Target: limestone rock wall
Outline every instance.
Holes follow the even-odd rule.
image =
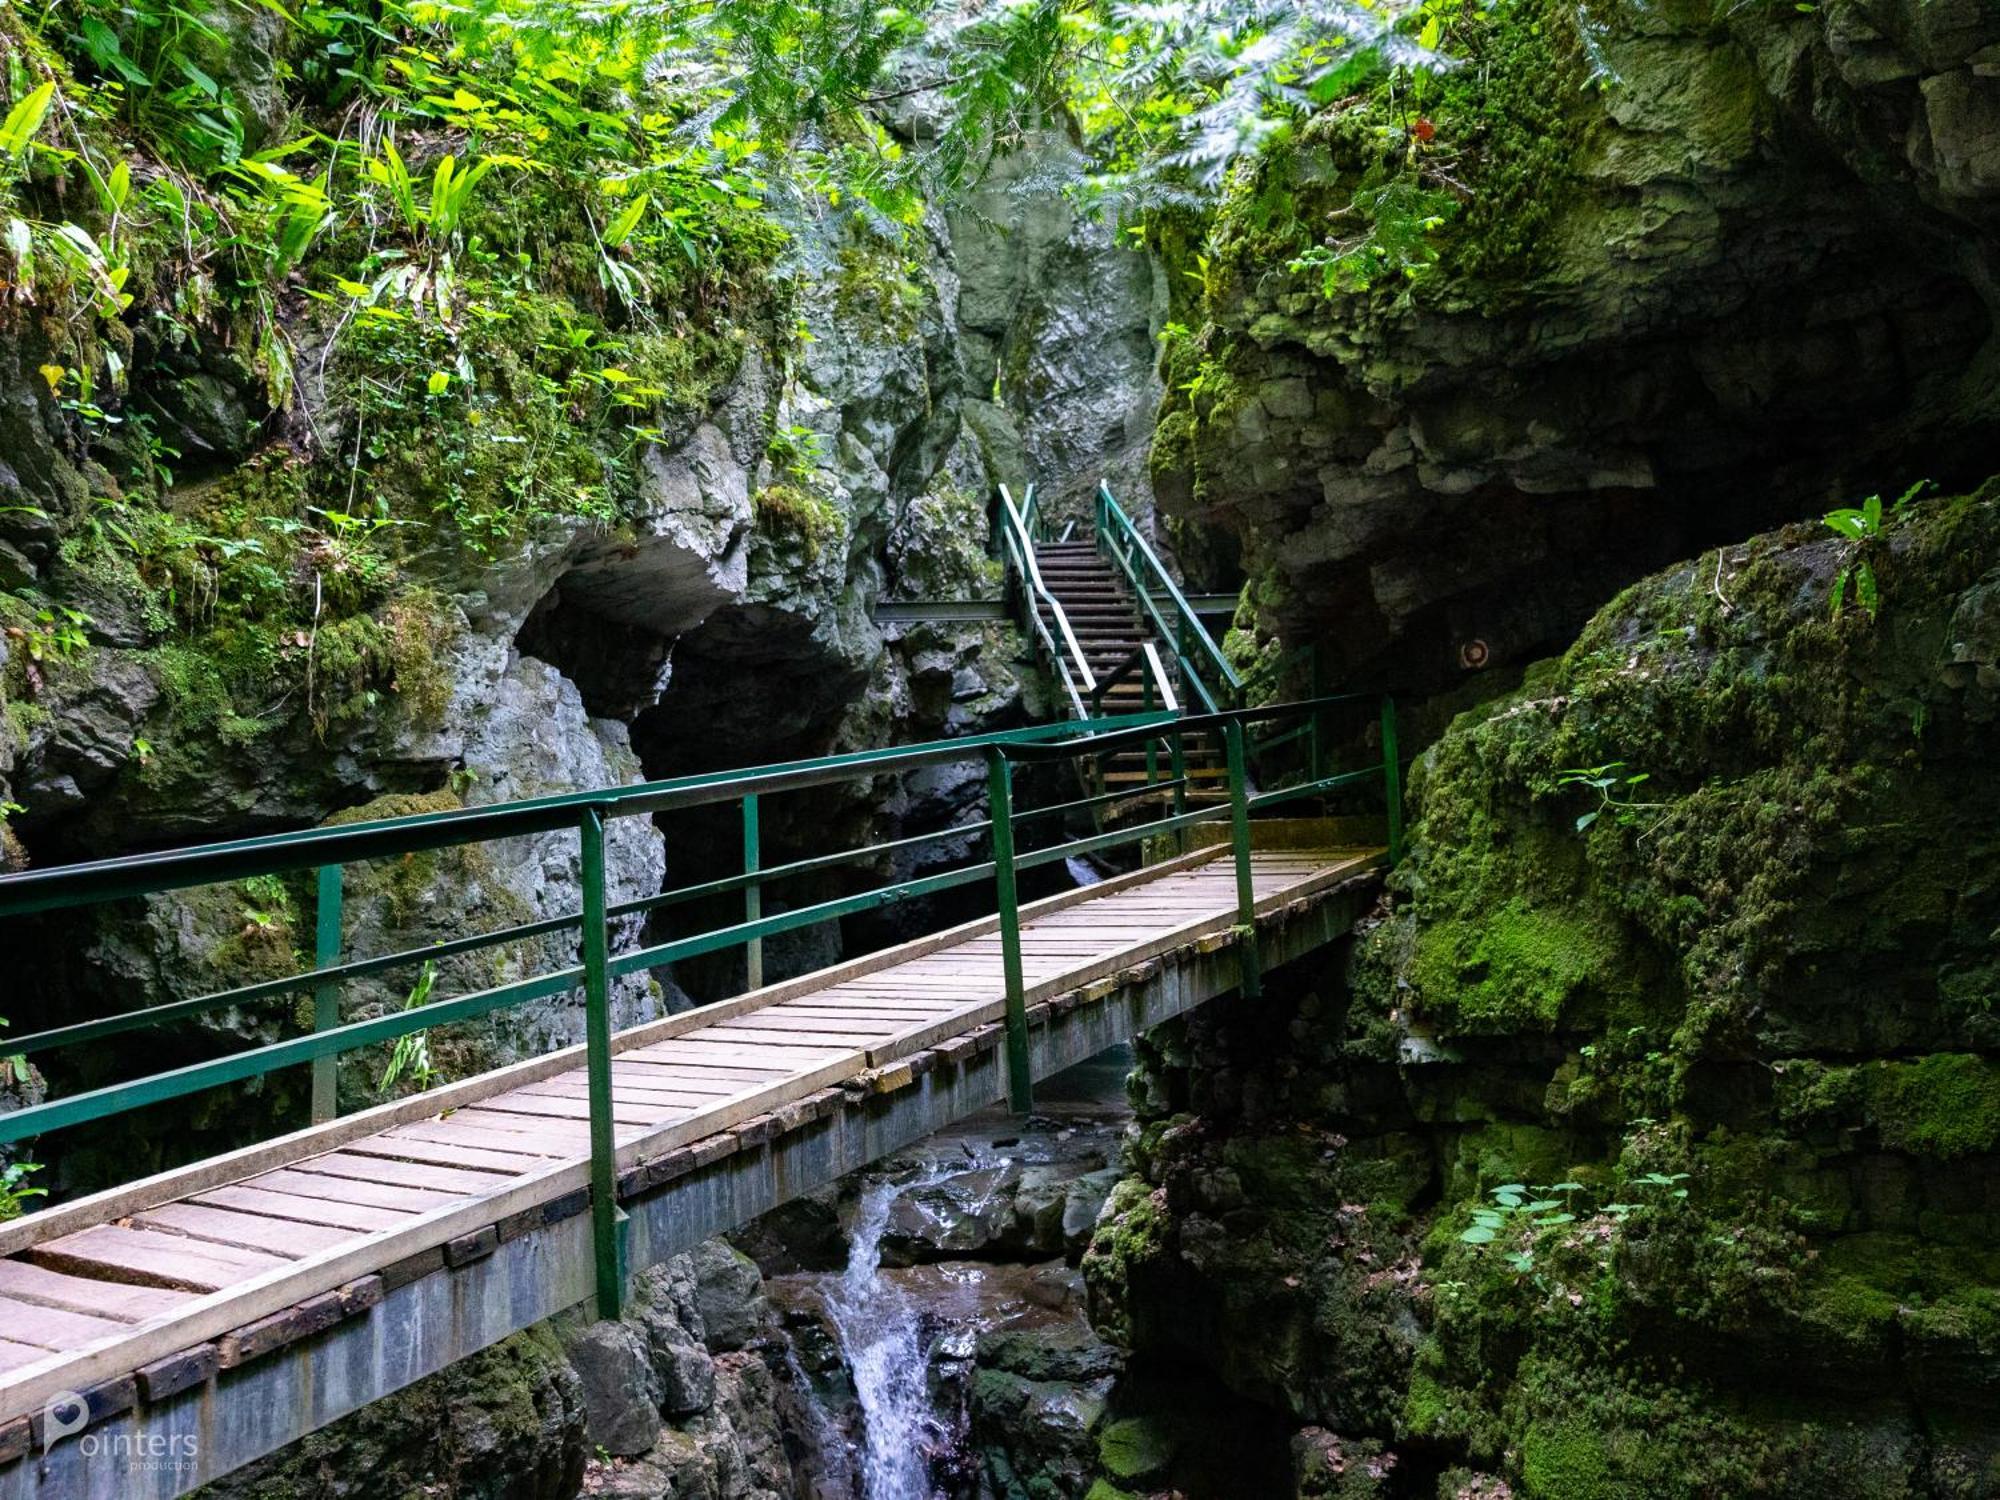
[[[1557,650],[1616,588],[1678,556],[1926,474],[1948,484],[1983,478],[2000,428],[1990,371],[1995,321],[1991,271],[2000,204],[1991,167],[2000,20],[1977,0],[1907,6],[1840,0],[1818,6],[1510,0],[1453,32],[1465,65],[1415,104],[1367,95],[1328,110],[1246,174],[1203,242],[1171,242],[1184,336],[1168,350],[1168,391],[1152,456],[1164,507],[1186,525],[1221,529],[1241,548],[1259,628],[1330,652],[1331,681],[1385,681],[1426,694],[1451,689],[1465,673]],[[1292,262],[1305,244],[1340,245],[1372,217],[1404,238],[1364,291]],[[1376,198],[1387,175],[1416,198]]]
[[[1301,1453],[1373,1451],[1393,1464],[1364,1494],[1575,1496],[1986,1494],[2000,1478],[2000,1383],[1989,1258],[2000,1177],[2000,1067],[1994,1052],[1997,804],[1988,767],[1999,683],[1989,622],[2000,568],[2000,496],[1921,501],[1865,544],[1799,526],[1696,557],[1629,588],[1517,692],[1464,716],[1416,765],[1412,851],[1350,955],[1278,976],[1256,1012],[1227,1008],[1150,1039],[1133,1176],[1115,1191],[1084,1263],[1098,1321],[1146,1361],[1196,1364],[1306,1429]],[[1835,578],[1862,562],[1877,576],[1880,612],[1830,608]]]

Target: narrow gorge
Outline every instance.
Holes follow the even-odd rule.
[[[1313,824],[1387,845],[1341,937],[1038,1087],[1032,1113],[992,1108],[631,1276],[618,1317],[580,1303],[199,1489],[216,1500],[1579,1500],[2000,1497],[2000,9],[1985,0],[1461,0],[955,5],[258,4],[56,1],[0,12],[0,881],[67,866],[1023,729],[1111,708],[1068,696],[1108,609],[1082,581],[1072,658],[1006,544],[1008,511],[1032,490],[1043,545],[1107,548],[1102,485],[1211,629],[1244,711],[1338,693],[1370,700],[1260,793],[1347,763],[1385,766],[1401,819],[1330,780]],[[333,929],[338,957],[420,956],[345,982],[331,1016],[286,979],[327,964],[324,884],[269,874],[0,919],[0,1113],[587,964],[573,914],[607,904],[613,955],[993,860],[989,768],[946,761],[730,805],[605,822],[602,890],[571,827],[347,865]],[[0,1225],[591,1039],[584,986],[0,1146]],[[992,873],[609,979],[614,1030],[673,1017],[994,913]],[[1188,853],[1166,835],[1022,871],[1025,902]],[[16,1039],[268,981],[272,994],[15,1058]],[[1028,758],[1012,770],[1025,807],[1116,793]],[[1194,716],[1202,647],[1132,611]],[[823,863],[743,897],[755,861]],[[1102,836],[1126,805],[1066,825]]]

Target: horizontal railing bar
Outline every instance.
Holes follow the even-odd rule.
[[[1064,844],[1017,857],[1016,868],[1031,868],[1102,849],[1132,842],[1161,833],[1170,832],[1203,822],[1232,816],[1228,804],[1219,804],[1214,807],[1188,812],[1141,824],[1084,837]]]
[[[217,1009],[246,1004],[452,956],[574,929],[580,921],[580,914],[571,914],[319,969],[176,1002],[172,1002],[4,1040],[8,1052],[23,1054],[44,1051],[183,1019]]]
[[[1008,759],[1028,763],[1039,763],[1116,750],[1162,737],[1157,725],[1101,733],[1055,746],[1035,744],[1002,745],[998,748]],[[1347,693],[1260,707],[1222,711],[1199,715],[1184,715],[1173,719],[1171,733],[1190,734],[1220,727],[1232,721],[1248,723],[1314,712],[1340,702],[1364,701],[1368,695]]]
[[[611,958],[608,973],[615,976],[659,966],[785,932],[993,877],[996,866],[988,862],[806,906],[685,938],[677,939]]]
[[[1344,786],[1365,783],[1380,785],[1384,776],[1380,764],[1366,769],[1342,773],[1303,784],[1254,795],[1248,800],[1252,810],[1295,799],[1315,795]]]
[[[958,838],[976,838],[991,831],[991,819],[981,819],[854,850],[842,851],[720,878],[697,885],[676,888],[651,897],[640,898],[608,908],[609,917],[626,916],[738,891],[750,886],[867,861],[902,850]],[[1136,795],[1133,791],[1116,791],[1015,813],[1015,825],[1078,811]],[[1151,789],[1173,784],[1156,782]]]
[[[359,1021],[132,1081],[107,1086],[0,1115],[0,1146],[62,1127],[119,1114],[332,1055],[573,990],[583,983],[583,970],[577,966],[540,977]]]
[[[29,1055],[186,1019],[229,1006],[243,1005],[484,949],[576,929],[581,913],[569,914],[292,975],[223,991],[4,1039],[10,1055]],[[743,889],[749,886],[871,859],[899,850],[958,837],[977,837],[991,830],[990,820],[983,819],[865,848],[820,856],[621,903],[608,908],[607,915],[615,919]],[[1140,794],[1121,790],[1017,813],[1016,824],[1068,813]],[[1169,788],[1177,783],[1155,783],[1149,790]]]
[[[1306,723],[1267,738],[1253,739],[1250,746],[1251,750],[1266,752],[1310,735],[1313,725]]]
[[[327,828],[316,828],[172,851],[56,867],[0,877],[0,918],[327,864],[346,864],[474,842],[510,838],[572,828],[584,807],[598,806],[606,817],[625,817],[731,800],[747,792],[769,793],[967,758],[995,744],[1027,744],[1090,733],[1105,727],[1163,722],[1172,715],[1156,712],[1063,722],[817,759],[471,808]]]

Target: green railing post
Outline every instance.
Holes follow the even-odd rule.
[[[1173,797],[1173,811],[1177,818],[1187,812],[1187,766],[1183,736],[1177,731],[1170,736],[1170,772],[1174,782]],[[1190,831],[1184,827],[1175,830],[1174,836],[1177,853],[1184,854],[1188,851]]]
[[[1007,1064],[1010,1104],[1017,1113],[1026,1114],[1032,1109],[1032,1083],[1026,1011],[1012,821],[1011,764],[997,748],[988,751],[989,802],[1003,959]]]
[[[758,872],[760,867],[759,803],[756,794],[746,794],[742,800],[743,847],[743,869],[746,876]],[[763,942],[761,937],[753,937],[746,942],[746,990],[756,990],[763,986]],[[746,885],[744,892],[744,920],[753,924],[761,918],[761,882]]]
[[[1257,998],[1261,989],[1261,969],[1256,922],[1255,895],[1251,855],[1246,759],[1242,720],[1231,718],[1225,728],[1226,749],[1231,807],[1231,827],[1236,875],[1242,994],[1247,998]]]
[[[1385,694],[1382,701],[1381,720],[1384,790],[1387,813],[1388,859],[1392,868],[1402,859],[1404,837],[1400,766],[1394,696]]]
[[[589,806],[581,812],[582,954],[585,979],[587,1073],[590,1116],[592,1219],[597,1308],[600,1318],[615,1319],[620,1315],[623,1297],[623,1273],[617,1200],[612,1087],[604,826],[603,810]]]
[[[315,968],[328,969],[340,963],[343,922],[343,873],[339,864],[318,867],[315,930]],[[337,1116],[337,1055],[329,1054],[313,1059],[310,1104],[312,1124],[326,1123]],[[313,993],[313,1031],[320,1032],[339,1026],[339,984],[328,983],[317,986]]]

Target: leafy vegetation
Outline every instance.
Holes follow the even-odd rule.
[[[39,1163],[21,1160],[0,1163],[0,1223],[16,1218],[26,1211],[28,1200],[46,1196],[46,1190],[31,1184],[32,1176],[42,1169]],[[0,1053],[0,1093],[29,1083],[32,1073],[23,1055]],[[7,1019],[0,1016],[0,1029],[8,1025]]]
[[[425,1092],[435,1085],[440,1075],[432,1056],[428,1031],[416,1031],[397,1038],[392,1048],[390,1057],[377,1084],[377,1092],[386,1096],[405,1078],[415,1092]],[[431,1001],[437,978],[436,965],[427,961],[405,1000],[405,1011],[419,1009]]]

